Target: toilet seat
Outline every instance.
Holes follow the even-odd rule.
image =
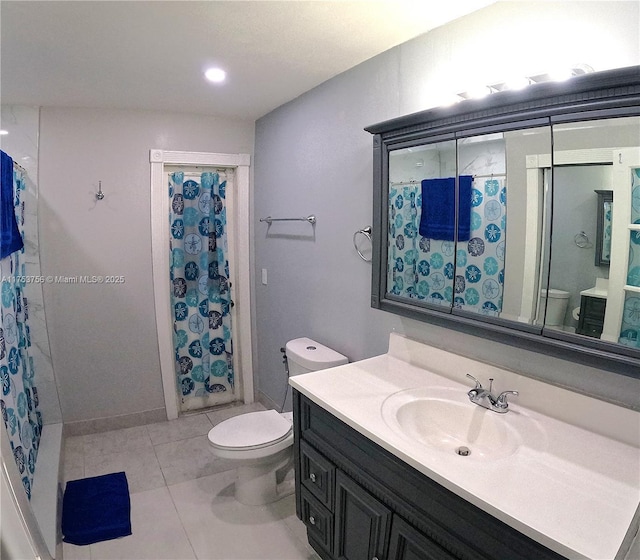
[[[275,445],[286,440],[292,436],[293,427],[291,422],[274,410],[267,410],[242,414],[225,420],[211,429],[208,434],[209,443],[216,449],[232,451],[237,450],[253,450]]]

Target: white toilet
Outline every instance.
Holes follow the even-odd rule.
[[[218,457],[237,461],[237,469],[235,487],[235,497],[239,502],[249,505],[261,505],[273,502],[293,492],[293,481],[285,481],[278,484],[276,474],[281,476],[293,467],[293,412],[279,413],[274,410],[268,410],[243,414],[224,421],[212,428],[207,435],[213,454]],[[337,352],[308,338],[299,338],[286,343],[286,353],[290,376],[326,369],[348,363],[348,359]]]
[[[545,326],[550,326],[554,327],[563,325],[567,306],[569,301],[570,293],[559,289],[549,288],[551,289],[542,289],[541,292],[540,309],[544,310],[546,304],[546,313],[544,322]]]

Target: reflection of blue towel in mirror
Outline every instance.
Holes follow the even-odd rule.
[[[426,179],[422,181],[422,209],[419,228],[419,234],[426,238],[442,240],[455,240],[455,177],[446,178]],[[459,176],[459,195],[458,234],[457,239],[465,241],[470,239],[471,193],[473,177],[469,175]]]
[[[1,259],[23,247],[23,242],[18,227],[15,214],[14,201],[13,172],[13,160],[9,155],[2,151],[0,151],[1,160],[0,165],[1,170],[0,175],[0,256]]]

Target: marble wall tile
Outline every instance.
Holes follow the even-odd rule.
[[[1,128],[10,133],[0,137],[0,147],[11,156],[14,161],[25,169],[25,194],[23,202],[25,207],[24,226],[24,261],[26,265],[26,274],[31,277],[41,277],[38,225],[38,149],[39,127],[39,109],[35,107],[12,105],[2,105],[0,112]],[[44,424],[55,424],[63,421],[49,343],[42,287],[41,282],[27,282],[25,292],[29,305],[29,321],[32,346],[29,352],[34,361],[35,381],[40,401],[40,408]]]

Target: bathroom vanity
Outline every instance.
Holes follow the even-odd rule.
[[[603,331],[606,306],[606,297],[592,296],[581,293],[581,300],[578,327],[575,329],[577,334],[599,338]]]
[[[309,542],[323,559],[391,559],[493,559],[624,558],[638,527],[638,505],[640,501],[640,414],[391,334],[388,354],[359,362],[289,379],[294,389],[294,413],[297,515],[306,524]],[[506,414],[498,414],[470,402],[466,394],[474,385],[464,378],[469,372],[484,382],[492,377],[498,390],[518,389]]]
[[[580,292],[581,298],[578,325],[576,329],[577,334],[598,338],[601,336],[604,326],[605,315],[608,291],[608,279],[601,278],[597,278],[595,287]]]

